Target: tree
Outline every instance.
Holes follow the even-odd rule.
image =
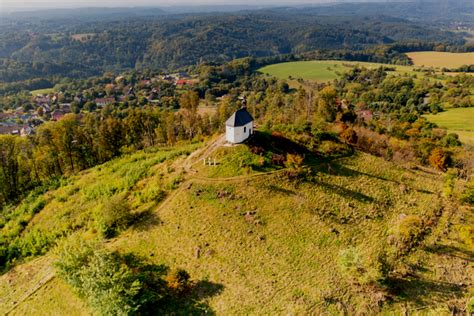
[[[327,86],[319,92],[318,109],[318,114],[323,117],[326,121],[331,122],[335,121],[337,110],[336,105],[337,97],[337,93],[335,89],[331,86]]]
[[[430,165],[437,169],[441,171],[446,171],[447,167],[448,167],[450,162],[450,158],[449,153],[446,152],[441,148],[438,147],[433,149],[428,159]]]
[[[19,170],[17,138],[16,136],[4,135],[0,135],[0,157],[1,167],[0,182],[2,194],[4,196],[4,200],[10,200],[14,199],[18,197],[19,189]]]

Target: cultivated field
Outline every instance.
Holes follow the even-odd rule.
[[[133,253],[147,259],[151,263],[184,268],[195,281],[205,285],[199,295],[201,310],[220,315],[307,314],[373,313],[380,302],[378,296],[354,283],[340,268],[340,252],[353,247],[359,249],[363,262],[373,262],[380,250],[387,246],[386,241],[395,223],[404,216],[413,214],[425,216],[444,203],[440,197],[442,182],[439,175],[416,170],[408,170],[368,154],[356,153],[352,156],[333,160],[307,159],[316,176],[305,181],[296,181],[283,176],[277,169],[251,170],[260,158],[244,145],[232,147],[217,147],[211,144],[185,158],[196,145],[172,149],[134,153],[83,172],[41,197],[46,205],[30,221],[23,235],[60,232],[67,234],[74,228],[85,238],[92,238],[94,231],[93,222],[103,204],[113,196],[126,193],[134,212],[145,215],[142,220],[117,237],[106,242],[106,246],[124,253]],[[464,301],[464,289],[458,284],[471,284],[465,265],[469,251],[457,238],[459,209],[454,215],[445,204],[439,216],[438,223],[424,239],[424,246],[416,249],[406,259],[417,277],[411,281],[400,280],[389,304],[385,303],[382,312],[398,314],[405,310],[416,310],[429,314],[449,314],[449,302]],[[46,315],[61,313],[72,315],[89,314],[89,310],[66,283],[53,276],[44,275],[50,267],[47,257],[21,265],[0,278],[0,312],[22,315],[40,313]],[[202,157],[217,157],[219,166],[203,166]],[[184,307],[175,314],[190,314]]]
[[[450,109],[444,112],[439,113],[435,115],[426,115],[425,117],[432,122],[436,123],[439,127],[446,128],[450,132],[456,133],[460,136],[460,140],[467,144],[474,145],[474,106],[469,108],[456,108]]]
[[[377,68],[381,66],[391,67],[395,67],[397,71],[393,71],[389,73],[408,74],[413,74],[424,75],[419,72],[415,72],[411,66],[400,66],[375,63],[359,62],[337,61],[328,60],[322,61],[317,61],[305,61],[289,62],[269,65],[259,69],[259,72],[273,76],[282,79],[300,78],[318,82],[327,82],[339,78],[341,74],[347,71],[350,67],[359,66],[370,68]]]
[[[440,68],[444,67],[451,68],[455,68],[464,65],[474,64],[474,52],[470,53],[459,53],[439,52],[427,51],[425,52],[414,52],[406,53],[408,57],[412,60],[415,66],[434,67]]]

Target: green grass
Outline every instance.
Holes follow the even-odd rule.
[[[185,154],[197,147],[192,145],[172,149],[136,153],[88,170],[72,178],[57,189],[43,195],[48,204],[29,222],[25,235],[31,229],[56,230],[66,226],[80,225],[84,239],[93,237],[93,211],[115,194],[126,191],[134,212],[146,212],[147,218],[106,243],[107,247],[125,253],[131,252],[146,259],[151,263],[183,268],[190,273],[193,280],[205,281],[210,289],[199,297],[216,315],[307,314],[374,313],[377,309],[374,297],[346,277],[339,267],[339,253],[350,247],[358,247],[365,259],[372,262],[381,249],[385,247],[389,232],[403,214],[425,216],[442,203],[439,193],[443,188],[441,176],[419,170],[408,170],[376,157],[361,153],[333,160],[309,159],[316,176],[308,181],[289,180],[280,173],[254,177],[256,170],[244,171],[241,166],[242,160],[253,163],[255,157],[245,145],[219,149],[214,154],[221,165],[206,168],[200,160],[192,167],[198,171],[185,176],[181,171]],[[380,312],[399,313],[405,308],[414,309],[429,307],[425,312],[448,313],[448,302],[463,300],[456,284],[469,282],[463,258],[470,252],[450,234],[457,225],[452,225],[454,219],[464,213],[460,210],[455,213],[442,213],[439,227],[434,227],[425,244],[406,258],[416,269],[417,279],[406,284]],[[50,314],[64,313],[77,315],[89,312],[66,284],[54,278],[15,308],[13,314]],[[48,266],[44,261],[32,261],[16,267],[0,278],[0,303],[0,313],[29,288]],[[162,190],[170,197],[162,204],[153,198]],[[435,246],[453,248],[449,257]],[[186,176],[188,182],[178,186]]]
[[[366,303],[366,294],[357,292],[338,268],[339,252],[351,246],[359,246],[367,257],[373,257],[387,238],[388,230],[401,214],[427,214],[438,201],[436,194],[441,188],[436,176],[404,170],[382,160],[365,154],[359,154],[354,157],[336,160],[332,163],[334,174],[328,174],[324,164],[314,166],[321,172],[314,182],[297,184],[278,175],[223,183],[197,181],[177,196],[169,206],[157,215],[164,224],[151,227],[145,232],[129,231],[112,246],[116,249],[135,252],[171,266],[182,266],[196,279],[206,279],[225,287],[221,295],[210,297],[208,303],[218,315],[253,314],[315,314],[340,312],[339,302],[346,306],[350,314],[363,311],[371,312]],[[443,301],[443,295],[420,290],[415,294],[416,298],[433,302]],[[415,300],[408,299],[403,301],[413,308],[418,305]],[[407,193],[400,191],[400,182],[410,188]],[[195,248],[201,248],[201,256],[196,258]],[[430,254],[426,254],[430,261],[434,258]],[[244,216],[250,210],[252,215]],[[417,289],[409,288],[413,293]]]
[[[396,67],[396,71],[390,73],[403,74],[415,74],[422,75],[422,73],[413,71],[413,67],[407,66],[399,66],[383,64],[362,62],[336,61],[327,60],[321,61],[305,61],[289,62],[270,65],[259,69],[259,72],[273,76],[282,79],[287,79],[291,76],[293,78],[299,78],[319,82],[327,82],[339,78],[341,74],[350,69],[349,65],[354,66],[358,65],[370,68],[377,68],[381,66]]]
[[[450,132],[456,133],[460,136],[460,140],[467,144],[474,145],[474,106],[469,108],[454,108],[434,115],[426,115],[425,117],[430,121],[437,124],[439,126],[446,129]]]
[[[40,94],[44,94],[42,95],[48,94],[54,91],[54,88],[46,88],[44,89],[39,89],[30,91],[33,96],[39,95]]]

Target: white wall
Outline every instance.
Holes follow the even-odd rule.
[[[253,122],[250,122],[244,126],[238,127],[232,127],[226,126],[226,140],[231,143],[240,143],[244,141],[254,132],[253,127]]]

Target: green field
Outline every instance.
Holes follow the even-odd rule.
[[[432,122],[443,128],[445,128],[450,132],[457,133],[460,137],[461,141],[467,144],[474,145],[474,106],[469,108],[456,108],[450,109],[444,112],[439,113],[435,115],[426,115],[425,117]]]
[[[386,241],[393,227],[402,216],[411,215],[427,216],[443,203],[440,196],[443,184],[440,176],[435,173],[406,169],[368,154],[356,153],[350,157],[331,160],[307,159],[308,166],[314,169],[316,176],[305,181],[291,180],[271,168],[267,171],[251,170],[260,156],[252,153],[246,145],[223,147],[215,142],[189,155],[198,145],[143,151],[119,158],[76,175],[39,198],[44,200],[44,207],[31,219],[22,215],[21,220],[28,223],[22,235],[61,232],[94,239],[94,220],[103,205],[114,195],[126,194],[134,213],[147,215],[120,235],[105,242],[105,246],[123,253],[133,253],[147,259],[150,263],[183,268],[189,272],[194,281],[207,283],[207,291],[199,294],[200,305],[213,315],[238,315],[373,314],[380,313],[395,314],[415,310],[428,314],[450,314],[448,306],[455,301],[465,305],[465,291],[457,284],[469,284],[469,273],[464,263],[470,251],[457,237],[458,219],[463,214],[461,209],[453,213],[443,210],[438,217],[437,223],[424,238],[423,247],[416,248],[406,259],[417,277],[398,280],[398,289],[388,302],[381,301],[376,290],[358,285],[340,269],[340,252],[352,247],[359,249],[364,264],[373,263],[380,250],[387,246]],[[88,307],[72,290],[70,286],[50,273],[52,257],[50,252],[38,259],[21,264],[0,277],[0,314],[21,315],[90,314]],[[219,166],[204,166],[202,157],[217,157]],[[189,314],[184,310],[176,310],[176,315]],[[8,222],[2,232],[15,226]],[[16,212],[30,209],[23,204]],[[463,221],[471,220],[465,215]],[[198,247],[201,255],[196,257]]]
[[[52,88],[46,88],[44,89],[39,89],[30,91],[30,93],[34,96],[41,94],[46,95],[44,94],[49,94],[49,93],[54,91],[54,89]]]
[[[327,60],[323,61],[305,61],[289,62],[269,65],[259,69],[259,72],[273,76],[281,79],[298,78],[319,82],[326,82],[338,78],[341,74],[350,69],[350,67],[359,66],[370,68],[377,68],[381,66],[396,67],[396,71],[390,73],[403,74],[417,74],[422,75],[421,73],[413,71],[413,67],[409,66],[399,66],[383,64],[362,62],[334,61]]]
[[[433,67],[442,68],[442,67],[453,68],[459,67],[463,65],[467,65],[474,64],[474,52],[468,53],[458,53],[440,52],[426,51],[424,52],[411,52],[406,54],[413,62],[415,66]]]

